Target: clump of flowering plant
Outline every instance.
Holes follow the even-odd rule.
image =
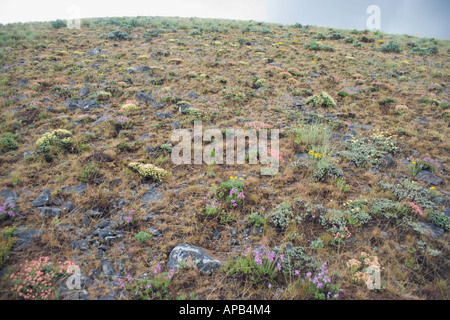
[[[1,219],[5,219],[8,217],[14,217],[15,215],[15,205],[12,203],[8,203],[4,201],[0,201],[0,221]]]
[[[248,128],[250,128],[256,131],[260,131],[262,129],[269,129],[273,127],[269,124],[258,121],[252,121],[245,126]]]
[[[412,209],[413,212],[419,214],[421,216],[425,215],[424,214],[422,210],[420,209],[418,205],[417,205],[413,202],[408,202],[408,204]]]
[[[267,284],[271,284],[280,273],[282,268],[283,256],[268,248],[264,244],[260,248],[256,249],[248,248],[245,256],[229,260],[226,265],[227,276],[236,275],[241,276],[246,280],[250,280],[252,284],[261,287],[267,287]]]
[[[119,286],[125,290],[131,295],[132,299],[139,300],[167,300],[171,299],[171,293],[169,289],[170,284],[175,273],[175,270],[171,270],[168,272],[161,272],[161,265],[159,264],[153,268],[152,275],[150,275],[146,278],[142,278],[138,279],[133,278],[128,273],[126,279],[118,278]]]
[[[125,116],[121,115],[122,116],[117,116],[113,118],[112,117],[112,122],[115,127],[117,130],[124,129],[129,129],[133,127],[133,123],[131,119]]]
[[[128,210],[124,208],[121,209],[124,211],[124,217],[125,221],[129,224],[136,222],[137,218],[136,219],[135,211],[134,209]]]
[[[71,261],[60,262],[56,265],[51,263],[49,257],[42,257],[37,260],[27,261],[20,265],[19,271],[10,274],[9,279],[12,284],[11,292],[18,297],[27,300],[44,300],[50,298],[54,291],[57,279],[68,276],[68,268],[71,266],[77,266]]]
[[[245,197],[243,190],[244,186],[243,182],[243,178],[234,177],[230,176],[229,180],[222,182],[220,186],[213,185],[210,190],[205,196],[203,200],[207,202],[205,206],[204,214],[211,217],[218,218],[222,224],[234,219],[233,211],[239,208],[239,205],[244,201]]]
[[[426,157],[422,160],[418,159],[417,160],[410,156],[409,159],[411,163],[410,164],[408,168],[409,168],[410,173],[414,176],[416,176],[420,171],[425,170],[432,172],[435,172],[440,165],[439,162],[428,157]]]
[[[371,279],[372,272],[371,269],[375,268],[380,270],[380,264],[378,258],[362,251],[358,259],[351,259],[347,262],[347,266],[350,270],[352,275],[352,280],[356,282],[362,282],[367,284]],[[370,282],[368,287],[371,287]]]
[[[337,284],[332,284],[332,279],[329,273],[327,262],[324,262],[320,267],[316,269],[314,273],[310,272],[307,273],[303,281],[304,284],[306,285],[309,292],[313,293],[316,299],[325,300],[334,300],[339,298],[339,293],[343,291]]]
[[[151,164],[145,164],[137,162],[133,162],[129,163],[128,167],[136,171],[142,178],[147,179],[152,179],[161,182],[165,179],[168,174],[168,172],[161,168],[159,168]]]

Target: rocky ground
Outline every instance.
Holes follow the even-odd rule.
[[[60,22],[0,26],[0,150],[1,227],[0,292],[3,299],[434,299],[447,299],[449,293],[448,236],[450,211],[448,182],[449,70],[449,41],[369,32],[236,21],[150,18],[96,18],[83,21],[81,29],[69,29]],[[260,175],[263,164],[174,164],[170,154],[179,141],[171,141],[174,129],[194,130],[194,121],[201,121],[204,129],[216,128],[224,134],[231,129],[280,129],[280,154],[269,154],[281,160],[279,172],[273,176]],[[381,286],[374,291],[365,284],[368,266],[381,268]],[[67,287],[71,264],[78,266],[81,273],[79,289]],[[261,151],[247,144],[245,149],[261,157]]]

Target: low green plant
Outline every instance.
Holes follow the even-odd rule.
[[[288,226],[291,221],[294,221],[294,214],[291,206],[290,203],[285,201],[279,204],[273,209],[268,213],[267,218],[270,224],[271,224],[275,227],[283,231],[287,229]]]
[[[17,229],[14,227],[4,227],[0,232],[0,269],[5,264],[9,256],[9,254],[12,248],[16,242],[17,240]]]
[[[253,287],[255,286],[261,289],[265,288],[273,282],[279,273],[278,272],[278,264],[279,258],[274,251],[267,249],[264,245],[260,248],[252,250],[249,248],[245,256],[228,260],[224,268],[227,276],[236,276],[241,277],[241,280],[246,282],[249,281]]]
[[[168,272],[161,272],[161,266],[158,264],[153,270],[152,274],[149,275],[148,278],[135,279],[128,275],[126,279],[118,278],[119,286],[127,292],[133,300],[169,300],[173,298],[173,294],[169,289],[172,279],[176,271],[172,270]]]
[[[152,237],[152,235],[147,232],[143,231],[140,231],[134,236],[135,240],[139,241],[139,242],[143,243],[151,239]]]
[[[161,182],[168,176],[168,172],[151,164],[145,164],[137,162],[132,162],[128,164],[128,167],[134,170],[144,179],[152,179],[156,181]]]
[[[401,53],[402,51],[400,44],[394,41],[389,41],[388,43],[383,45],[380,47],[380,51],[388,53]]]
[[[335,107],[337,105],[333,98],[327,93],[322,91],[319,95],[315,95],[305,100],[305,104],[307,105],[311,105],[315,107],[326,107],[324,108]]]

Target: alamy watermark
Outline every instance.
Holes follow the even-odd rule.
[[[225,145],[222,131],[218,129],[208,129],[203,132],[202,122],[196,121],[194,124],[194,130],[193,137],[189,130],[185,129],[178,129],[173,132],[172,137],[172,141],[180,141],[172,150],[171,158],[173,163],[177,165],[186,164],[200,164],[205,163],[209,165],[214,164],[245,164],[248,156],[248,164],[263,164],[259,172],[263,175],[273,175],[278,173],[280,160],[282,158],[279,148],[279,129],[270,129],[270,149],[268,143],[268,129],[262,129],[257,131],[253,129],[229,129],[225,130]],[[248,138],[248,148],[245,147]],[[204,147],[203,142],[207,143]]]
[[[375,5],[371,5],[366,9],[367,14],[371,14],[368,18],[366,22],[367,29],[372,30],[381,30],[381,10],[379,6]]]
[[[81,27],[81,12],[80,7],[75,5],[72,5],[67,8],[66,13],[67,11],[68,16],[66,20],[67,24],[68,29],[80,29]]]

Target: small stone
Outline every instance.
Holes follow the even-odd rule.
[[[176,246],[171,252],[169,256],[168,268],[176,270],[179,269],[181,262],[185,263],[187,267],[192,267],[196,266],[200,272],[205,272],[203,273],[209,274],[221,268],[224,262],[216,258],[210,253],[206,250],[202,248],[190,245],[185,243],[181,243]]]
[[[115,271],[112,264],[108,260],[104,259],[103,258],[101,262],[102,264],[102,270],[105,275],[115,275]]]
[[[15,245],[15,249],[17,250],[21,250],[30,248],[32,243],[36,240],[39,240],[43,233],[43,231],[41,230],[36,230],[31,229],[27,230],[18,230],[17,235],[17,240]]]
[[[47,217],[58,217],[60,216],[62,211],[60,208],[52,207],[38,207],[37,209],[39,212],[40,216],[44,218]]]
[[[160,202],[162,201],[164,197],[162,192],[158,190],[154,189],[151,189],[143,195],[141,203],[156,202]]]
[[[62,209],[64,212],[68,212],[68,213],[72,211],[76,208],[76,205],[72,202],[67,202],[63,204]]]
[[[156,100],[154,98],[152,95],[142,92],[136,94],[136,99],[143,102],[148,103]]]
[[[44,189],[40,195],[34,200],[32,202],[32,206],[35,207],[40,207],[51,204],[50,203],[51,191],[50,189]]]
[[[416,179],[424,182],[429,183],[436,186],[442,183],[442,179],[438,177],[432,173],[428,171],[422,170],[416,175]]]

